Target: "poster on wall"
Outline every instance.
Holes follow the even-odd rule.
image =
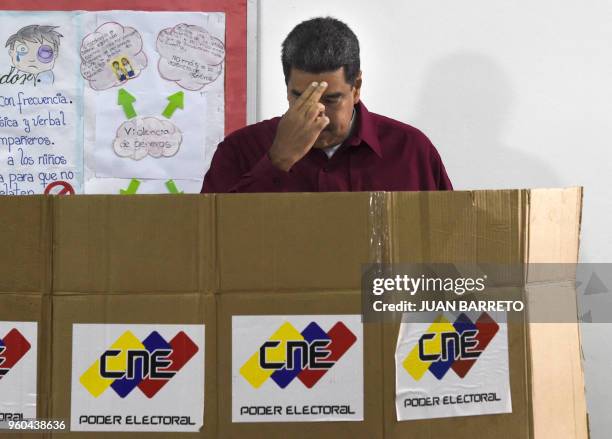
[[[55,189],[67,193],[83,192],[82,155],[83,149],[81,138],[82,126],[82,98],[77,77],[78,56],[75,50],[78,38],[73,23],[73,13],[18,13],[0,12],[0,44],[6,49],[0,53],[0,195],[18,195],[41,194]]]
[[[0,195],[99,193],[123,194],[199,192],[203,175],[218,143],[224,136],[225,104],[226,18],[224,12],[91,11],[45,12],[1,11],[0,16],[0,40],[6,48],[4,55],[0,55]]]
[[[85,112],[85,163],[86,191],[90,193],[130,191],[130,183],[135,193],[146,193],[153,187],[149,182],[156,182],[160,193],[185,192],[198,192],[207,160],[223,137],[225,36],[225,15],[221,13],[107,11],[87,16],[84,21],[84,34],[80,49],[81,73],[84,80]]]
[[[504,313],[484,313],[453,313],[443,313],[432,317],[429,324],[420,316],[416,316],[416,321],[401,323],[395,356],[396,372],[396,412],[398,421],[505,413],[512,413],[509,375],[507,326]]]

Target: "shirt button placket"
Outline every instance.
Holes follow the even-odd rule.
[[[319,191],[328,191],[329,185],[328,178],[329,180],[329,168],[327,165],[320,168],[318,175],[319,183]]]

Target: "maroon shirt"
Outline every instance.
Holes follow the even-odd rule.
[[[232,133],[219,144],[203,182],[202,193],[245,192],[317,192],[340,191],[407,191],[452,190],[452,186],[437,150],[423,133],[411,126],[368,111],[360,102],[356,107],[356,118],[352,133],[330,159],[321,149],[312,149],[287,172],[276,168],[269,159],[267,153],[273,142],[280,118],[269,119],[240,129]]]

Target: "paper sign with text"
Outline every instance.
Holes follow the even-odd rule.
[[[401,323],[395,356],[396,374],[396,411],[398,421],[505,413],[512,412],[509,377],[507,324],[504,313],[441,313],[433,316],[430,323],[415,322]]]
[[[293,422],[316,421],[363,421],[363,333],[360,315],[266,315],[262,316],[232,316],[232,422]]]
[[[36,419],[37,387],[37,322],[22,322],[0,321],[0,421],[16,421],[24,419]]]
[[[108,324],[73,324],[72,361],[71,431],[130,431],[197,432],[203,424],[204,400],[204,325]]]

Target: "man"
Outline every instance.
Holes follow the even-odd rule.
[[[22,28],[16,33],[10,36],[7,41],[5,47],[9,48],[9,54],[12,64],[20,71],[32,75],[35,86],[37,83],[46,84],[52,84],[54,80],[53,68],[58,55],[60,43],[61,34],[55,30],[58,26],[38,25],[29,25]]]
[[[274,118],[241,129],[231,134],[218,146],[204,180],[202,192],[277,192],[451,190],[452,186],[438,152],[424,134],[409,125],[369,112],[360,100],[362,82],[358,39],[345,23],[332,18],[316,18],[301,23],[289,33],[282,45],[282,61],[290,109],[280,118]]]

